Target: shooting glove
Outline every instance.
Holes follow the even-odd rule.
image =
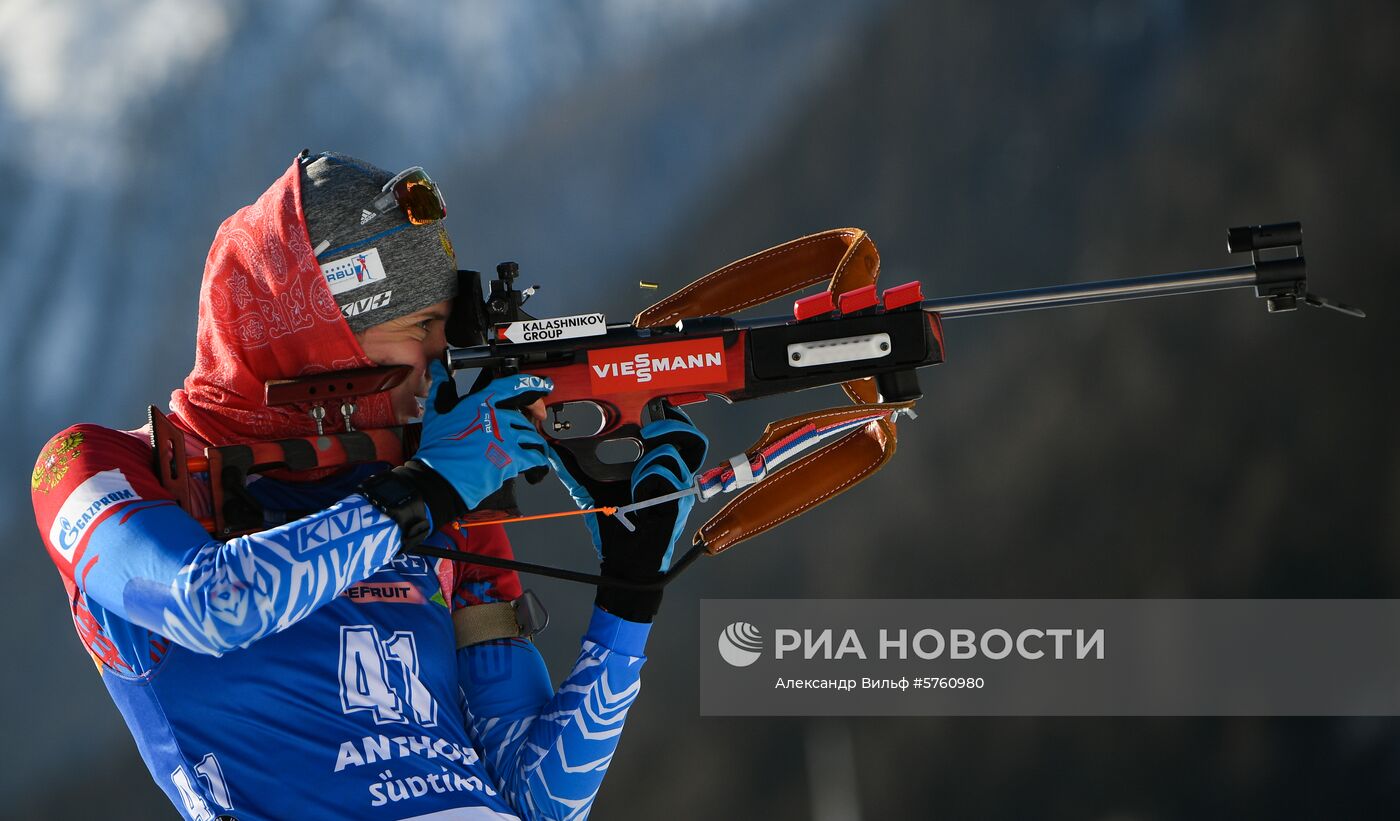
[[[709,442],[683,412],[667,406],[665,419],[648,424],[640,432],[644,450],[628,481],[599,481],[583,473],[573,455],[564,449],[550,448],[549,453],[551,463],[579,507],[621,506],[684,489],[692,485],[694,473],[703,465]],[[637,528],[629,532],[614,516],[589,514],[584,518],[601,561],[601,574],[609,578],[643,582],[654,581],[669,569],[677,542],[696,499],[692,496],[639,510],[628,515]],[[596,602],[601,608],[631,622],[650,622],[658,609],[662,591],[638,591],[604,585],[599,586]]]
[[[420,445],[413,458],[403,466],[371,478],[361,486],[362,493],[401,525],[405,547],[416,544],[437,528],[464,514],[515,476],[523,474],[528,481],[537,482],[548,472],[547,444],[532,422],[519,410],[546,395],[554,388],[550,379],[521,374],[492,380],[462,399],[457,396],[455,385],[442,364],[435,361],[429,367],[431,401],[425,410]],[[424,507],[431,521],[424,524]]]

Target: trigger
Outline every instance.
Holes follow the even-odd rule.
[[[595,402],[586,400],[571,400],[549,406],[550,425],[547,429],[555,440],[578,439],[589,439],[599,436],[608,425],[609,417],[602,407]]]
[[[560,406],[552,406],[548,409],[551,417],[551,431],[556,434],[567,432],[572,429],[572,421],[565,419],[560,415]]]

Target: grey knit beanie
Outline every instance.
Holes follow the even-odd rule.
[[[355,158],[330,152],[305,156],[301,163],[302,207],[312,245],[324,277],[351,330],[358,333],[372,326],[414,312],[445,299],[456,297],[457,289],[456,261],[451,243],[441,223],[413,226],[397,207],[362,224],[361,215],[394,174]]]

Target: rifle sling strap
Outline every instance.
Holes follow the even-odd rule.
[[[518,638],[530,639],[548,625],[548,615],[536,595],[531,590],[525,590],[519,598],[513,601],[492,602],[459,607],[455,609],[452,617],[457,649],[495,640]]]
[[[458,649],[494,640],[521,637],[523,628],[517,622],[514,608],[511,602],[494,602],[458,608],[453,614],[454,632]]]
[[[758,483],[743,488],[696,532],[694,542],[712,556],[812,509],[868,478],[888,461],[896,449],[895,412],[912,407],[913,402],[882,404],[873,378],[844,382],[842,387],[853,406],[815,411],[771,423],[747,453],[751,458],[773,442],[809,424],[853,419],[884,408],[890,412],[815,450]],[[668,326],[688,317],[725,315],[793,294],[823,281],[833,296],[876,283],[879,273],[880,255],[865,230],[844,227],[802,237],[741,259],[706,275],[637,314],[632,323],[638,327]]]
[[[853,418],[869,415],[872,411],[888,409],[891,415],[873,420],[845,435],[804,455],[762,481],[740,491],[698,529],[694,539],[708,554],[715,555],[744,540],[773,528],[839,495],[875,473],[892,457],[896,448],[895,426],[890,420],[894,412],[908,407],[911,403],[856,405],[808,413],[771,423],[748,453],[756,453],[788,431],[816,422],[830,422],[842,416]]]

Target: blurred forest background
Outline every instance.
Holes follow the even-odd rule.
[[[594,307],[622,319],[652,300],[639,278],[673,289],[719,265],[803,233],[849,224],[869,229],[882,251],[887,284],[920,278],[931,297],[1225,265],[1224,229],[1237,224],[1302,219],[1314,291],[1366,307],[1365,322],[1315,310],[1272,316],[1245,291],[948,323],[948,363],[925,374],[920,418],[902,423],[899,455],[885,472],[829,506],[694,569],[669,591],[651,643],[644,686],[594,818],[1053,818],[1096,819],[1394,817],[1400,812],[1400,721],[1393,719],[702,719],[697,715],[698,599],[705,596],[1122,597],[1400,597],[1400,436],[1397,432],[1397,267],[1387,239],[1400,221],[1400,3],[1187,3],[1176,0],[1054,0],[1032,3],[746,0],[400,4],[385,2],[0,2],[0,10],[0,294],[7,425],[0,521],[7,564],[0,803],[12,818],[173,818],[72,631],[61,584],[34,531],[25,482],[47,435],[79,420],[132,429],[189,371],[202,260],[219,221],[258,195],[303,147],[344,151],[393,169],[421,163],[444,187],[460,262],[483,271],[508,258],[544,287],[531,309],[547,315]],[[835,391],[696,412],[720,455],[737,451],[771,418],[839,400]],[[555,619],[539,642],[557,675],[572,662],[592,591],[533,580]],[[576,523],[517,530],[517,552],[531,560],[589,565],[586,537]],[[562,491],[538,489],[526,501],[538,510],[562,503]]]

